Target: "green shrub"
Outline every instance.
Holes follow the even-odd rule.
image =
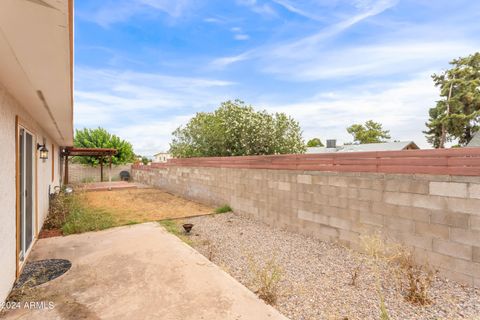
[[[220,214],[220,213],[224,213],[233,211],[232,208],[228,205],[226,204],[222,206],[215,209],[215,213]]]
[[[172,156],[181,158],[188,157],[236,156],[247,155],[280,154],[291,154],[304,153],[306,149],[299,123],[291,117],[284,113],[269,113],[265,110],[259,111],[239,100],[222,102],[218,109],[212,112],[198,112],[185,126],[181,126],[174,131],[170,148]]]
[[[66,194],[63,192],[59,193],[51,196],[50,204],[49,208],[49,212],[44,224],[44,229],[58,229],[62,227],[65,222],[71,208],[73,200],[74,200],[72,195]]]

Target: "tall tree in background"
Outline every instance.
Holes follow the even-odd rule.
[[[480,53],[478,52],[467,57],[452,60],[449,64],[453,67],[441,73],[432,75],[435,86],[440,89],[440,95],[441,99],[437,101],[436,106],[429,110],[429,119],[426,124],[427,128],[425,132],[428,141],[436,148],[444,148],[446,142],[456,140],[460,146],[466,145],[472,138],[474,133],[479,130],[480,118]]]
[[[112,157],[112,164],[124,164],[133,162],[135,158],[132,145],[128,142],[115,135],[111,134],[104,129],[99,127],[100,128],[92,129],[85,128],[81,130],[76,129],[74,140],[74,146],[82,148],[113,148],[117,150],[117,154]],[[95,166],[100,163],[100,159],[96,157],[76,157],[75,160],[80,163]]]
[[[310,139],[307,143],[307,147],[323,147],[324,145],[319,138],[312,138],[314,139]]]
[[[389,134],[389,130],[384,130],[382,124],[375,122],[372,120],[367,120],[364,125],[360,124],[354,124],[347,128],[347,132],[354,137],[354,141],[361,144],[374,143],[382,143],[391,138]]]
[[[426,135],[427,141],[429,143],[435,148],[444,148],[445,142],[449,141],[452,139],[446,136],[446,132],[445,128],[440,121],[442,114],[440,108],[435,107],[429,109],[429,122],[425,123],[428,128],[427,130],[422,132]],[[444,140],[441,142],[442,138]]]
[[[282,113],[269,114],[265,111],[256,112],[251,106],[247,106],[243,101],[237,100],[223,102],[219,108],[213,112],[208,113],[204,112],[198,113],[190,120],[186,126],[177,128],[173,133],[173,137],[170,147],[171,154],[175,157],[195,157],[226,156],[301,153],[305,152],[305,146],[299,124],[292,118]]]

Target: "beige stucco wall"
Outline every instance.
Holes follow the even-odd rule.
[[[215,205],[229,204],[236,212],[254,217],[269,224],[316,237],[328,241],[334,241],[350,247],[360,249],[361,243],[360,237],[378,232],[395,242],[401,242],[412,248],[419,260],[428,259],[429,264],[435,267],[444,275],[464,283],[480,286],[480,177],[461,177],[430,175],[363,173],[347,173],[283,170],[167,166],[163,168],[146,167],[132,170],[134,180],[163,188],[191,199]]]
[[[55,158],[55,170],[58,171],[58,155],[59,147],[55,143],[55,157],[53,156],[51,148],[53,142],[44,132],[41,127],[10,94],[6,91],[5,87],[0,84],[0,203],[1,207],[0,214],[0,302],[6,298],[15,280],[16,264],[16,222],[15,161],[15,118],[18,114],[20,123],[33,132],[38,142],[42,143],[45,137],[50,154],[48,160],[40,160],[37,155],[37,194],[38,216],[37,227],[40,229],[48,212],[48,191],[50,186],[58,185],[60,176],[59,172],[54,173],[56,174],[52,182],[52,159]]]

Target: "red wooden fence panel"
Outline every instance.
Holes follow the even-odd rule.
[[[457,148],[453,149],[417,150],[370,152],[344,152],[316,154],[280,155],[243,156],[235,157],[207,157],[170,159],[167,163],[154,163],[150,165],[134,165],[133,169],[148,170],[156,168],[165,168],[173,166],[194,167],[246,168],[313,171],[358,172],[394,173],[413,174],[457,175],[468,176],[480,176],[480,148]]]

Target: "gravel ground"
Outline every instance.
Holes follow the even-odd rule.
[[[253,279],[253,269],[273,259],[280,268],[282,277],[275,307],[292,320],[317,319],[380,319],[380,300],[377,288],[381,288],[390,319],[480,319],[480,291],[457,283],[436,277],[430,290],[431,303],[426,306],[415,305],[406,301],[393,274],[391,266],[384,262],[375,263],[372,258],[332,243],[328,243],[294,233],[273,228],[262,223],[231,213],[193,218],[183,221],[195,224],[191,236],[195,248],[253,291],[257,290],[258,286]],[[356,283],[352,286],[352,276],[357,269]]]
[[[48,259],[44,260],[40,260],[36,261],[28,262],[23,269],[21,275],[15,283],[13,289],[18,289],[24,287],[22,286],[31,287],[36,286],[45,283],[58,277],[62,275],[70,269],[72,265],[70,261],[63,259]]]

